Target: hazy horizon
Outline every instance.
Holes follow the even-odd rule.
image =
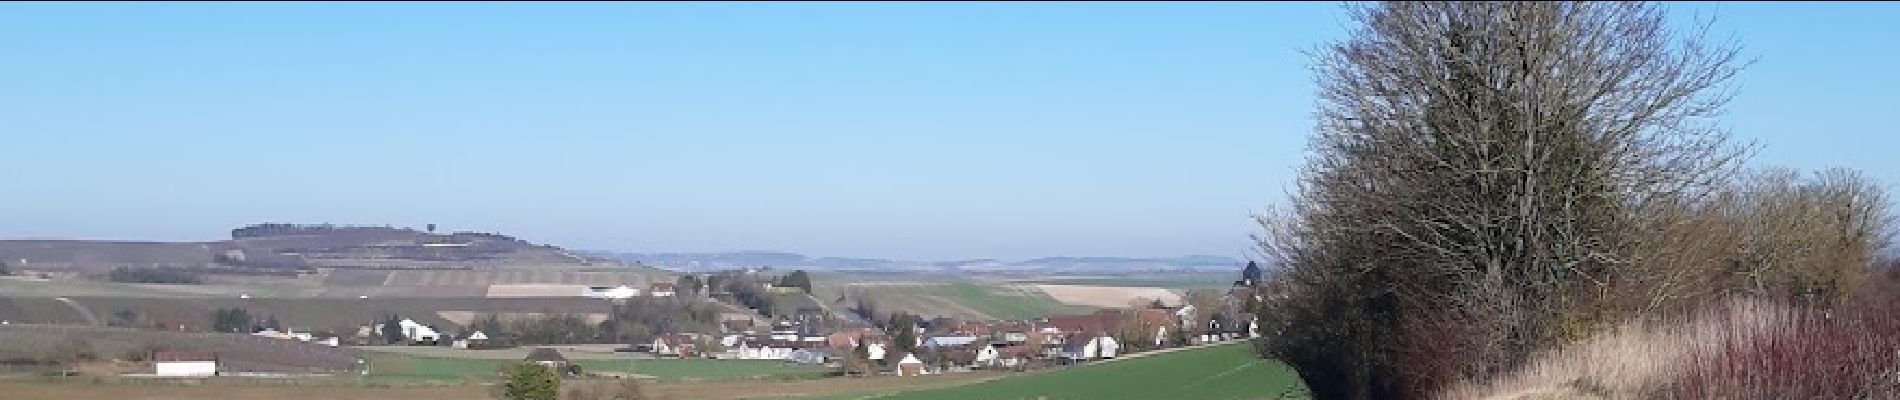
[[[0,3],[0,73],[9,85],[0,100],[0,130],[5,148],[0,237],[166,241],[218,241],[239,225],[263,222],[362,224],[497,232],[576,250],[695,253],[756,249],[824,256],[930,260],[1063,256],[1171,257],[1187,255],[1248,256],[1251,213],[1282,199],[1301,162],[1313,110],[1313,79],[1302,52],[1344,35],[1342,10],[1334,3],[891,4],[806,3],[432,4],[285,3],[100,4]],[[1900,182],[1900,166],[1889,153],[1900,144],[1880,116],[1899,108],[1900,80],[1866,79],[1900,69],[1900,27],[1879,20],[1900,10],[1894,3],[1806,7],[1796,4],[1668,4],[1682,24],[1698,13],[1718,12],[1714,38],[1736,37],[1759,62],[1744,72],[1722,123],[1759,147],[1754,164],[1807,169],[1853,167],[1888,185]]]

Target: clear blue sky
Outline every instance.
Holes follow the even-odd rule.
[[[1060,255],[1246,255],[1250,213],[1281,198],[1299,163],[1311,121],[1313,87],[1302,51],[1345,32],[1340,6],[1333,3],[894,4],[7,4],[0,10],[0,236],[212,241],[238,224],[265,221],[385,224],[503,232],[574,248],[631,251],[787,250],[810,254],[934,259]],[[1839,165],[1864,169],[1889,183],[1900,182],[1900,142],[1891,119],[1900,109],[1900,6],[1889,4],[1726,4],[1676,5],[1681,12],[1720,10],[1717,33],[1734,34],[1760,62],[1742,76],[1740,96],[1724,120],[1741,138],[1762,144],[1756,163],[1811,168]]]

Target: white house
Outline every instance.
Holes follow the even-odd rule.
[[[1184,327],[1190,327],[1195,326],[1194,322],[1196,317],[1196,307],[1190,304],[1186,304],[1175,310],[1174,315],[1177,317],[1179,326]]]
[[[665,282],[655,282],[650,284],[649,295],[653,297],[671,297],[675,295],[678,287],[673,283]]]
[[[994,346],[982,346],[977,352],[974,362],[978,365],[987,365],[992,364],[1001,358],[998,349]]]
[[[982,367],[1005,368],[1012,368],[1024,364],[1028,359],[1036,356],[1038,352],[1035,348],[1027,346],[1012,346],[1008,347],[984,346],[978,350],[974,365]]]
[[[453,341],[451,347],[458,349],[466,349],[472,347],[481,347],[489,338],[484,332],[478,331],[474,331],[464,338]]]
[[[1063,357],[1072,361],[1079,361],[1106,358],[1115,358],[1119,352],[1120,345],[1114,338],[1104,334],[1081,334],[1073,335],[1065,342],[1061,352]]]
[[[441,334],[431,327],[416,322],[410,319],[403,319],[399,323],[406,338],[413,341],[420,342],[436,342],[441,338]]]
[[[904,358],[899,361],[895,366],[895,371],[898,376],[919,376],[924,374],[924,365],[922,361],[916,358],[914,354],[906,354]]]
[[[683,358],[693,357],[697,352],[694,337],[682,334],[669,334],[657,336],[651,344],[651,352],[657,356],[673,356]]]
[[[866,346],[867,359],[876,360],[880,360],[885,359],[886,353],[885,346],[880,343],[868,343]]]
[[[622,300],[640,296],[640,290],[626,285],[621,285],[617,286],[596,286],[585,289],[582,294],[583,297],[616,300]]]
[[[152,358],[154,365],[154,374],[161,376],[188,377],[195,376],[214,376],[217,372],[217,360],[214,353],[200,352],[155,352]]]
[[[750,340],[741,342],[738,347],[730,348],[727,352],[735,359],[753,359],[782,360],[790,358],[794,350],[789,347],[776,345],[771,341],[763,341]]]
[[[801,349],[791,352],[787,359],[792,362],[804,364],[824,364],[832,357],[831,353],[823,350],[815,349]]]

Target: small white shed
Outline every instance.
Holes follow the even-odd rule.
[[[204,352],[156,352],[152,357],[155,375],[183,377],[198,376],[214,376],[217,372],[217,360],[214,353]]]

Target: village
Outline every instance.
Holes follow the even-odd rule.
[[[510,351],[527,353],[521,361],[545,365],[570,376],[615,377],[611,371],[585,371],[568,356],[582,352],[598,359],[663,360],[766,360],[823,368],[840,377],[937,375],[981,371],[1021,372],[1111,360],[1143,352],[1253,338],[1261,335],[1248,306],[1261,300],[1260,267],[1250,263],[1214,304],[1168,304],[1160,300],[1134,301],[1131,308],[1104,308],[1091,313],[1004,320],[961,320],[945,317],[923,317],[899,312],[882,315],[849,306],[842,298],[830,305],[815,301],[792,275],[772,277],[757,269],[679,278],[676,282],[589,287],[575,296],[611,303],[623,316],[628,307],[704,302],[753,312],[721,312],[716,323],[699,330],[667,329],[646,340],[615,342],[597,340],[549,344],[509,332],[503,324],[460,326],[439,326],[391,315],[384,321],[363,325],[345,335],[299,331],[275,319],[251,327],[249,336],[308,347],[383,351],[432,349],[431,356],[456,357],[459,351],[471,355]],[[127,376],[159,378],[260,375],[220,361],[219,351],[159,351],[149,355],[151,369]],[[746,298],[753,302],[766,297],[807,300],[794,307],[777,306],[778,313],[745,308]],[[324,372],[337,375],[364,374],[376,367],[359,359]],[[515,327],[536,322],[519,320]]]

